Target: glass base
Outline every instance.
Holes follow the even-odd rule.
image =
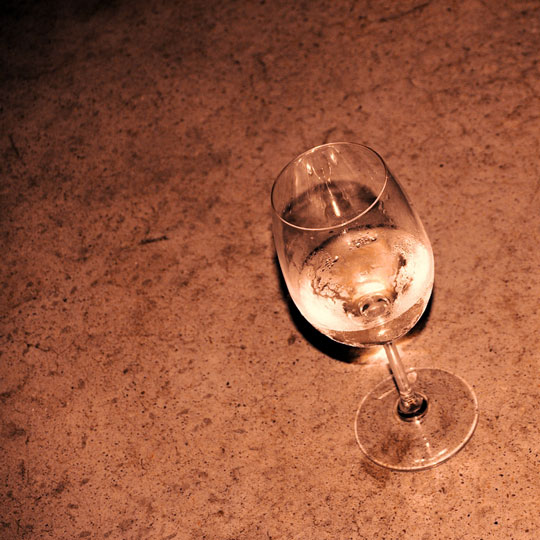
[[[403,419],[398,412],[399,395],[393,377],[383,381],[362,400],[356,414],[355,430],[357,442],[366,456],[377,464],[390,469],[409,471],[426,469],[439,464],[456,454],[472,436],[478,420],[478,406],[476,397],[471,387],[459,377],[441,369],[422,368],[408,370],[408,377],[415,391],[427,398],[427,409],[416,417]]]

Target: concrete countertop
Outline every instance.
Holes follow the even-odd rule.
[[[422,539],[536,539],[540,533],[540,373],[540,192],[540,4],[536,1],[351,1],[168,1],[9,3],[2,12],[0,105],[1,198],[0,459],[0,538],[57,539]],[[409,194],[430,236],[436,260],[436,283],[430,309],[416,329],[398,344],[407,366],[440,367],[460,374],[475,388],[481,415],[474,437],[460,453],[437,468],[417,473],[396,473],[367,462],[356,444],[353,425],[358,402],[388,371],[380,349],[357,354],[321,337],[295,312],[283,288],[272,241],[269,194],[274,178],[291,158],[313,145],[340,139],[368,144],[382,154]]]

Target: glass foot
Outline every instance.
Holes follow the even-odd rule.
[[[367,457],[381,466],[396,470],[411,471],[425,469],[435,466],[450,458],[460,450],[472,436],[478,420],[478,406],[476,397],[471,387],[459,377],[441,369],[408,369],[408,377],[416,392],[427,398],[427,407],[414,418],[403,418],[398,409],[399,395],[393,378],[389,377],[381,383],[362,400],[356,414],[355,431],[358,444]]]

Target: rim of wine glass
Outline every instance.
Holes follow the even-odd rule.
[[[377,204],[385,190],[388,182],[389,170],[382,156],[372,148],[364,144],[344,141],[340,141],[321,144],[315,146],[301,153],[287,163],[281,170],[274,181],[271,192],[271,203],[274,214],[285,224],[296,229],[308,231],[324,231],[334,229],[338,227],[342,227],[356,220],[367,213]],[[373,154],[380,162],[384,169],[385,177],[383,184],[377,196],[374,200],[367,208],[360,212],[350,219],[344,221],[344,222],[325,227],[303,227],[292,223],[283,218],[278,212],[274,204],[274,193],[279,179],[283,173],[289,166],[298,161],[307,154],[329,146],[356,146],[367,150]]]

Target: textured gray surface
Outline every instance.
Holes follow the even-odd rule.
[[[2,219],[0,403],[0,538],[235,539],[537,539],[540,530],[539,379],[540,89],[540,4],[536,1],[448,1],[178,2],[115,2],[12,5],[3,14],[0,142]],[[360,397],[388,373],[380,351],[355,356],[317,337],[287,303],[276,265],[270,229],[269,189],[280,168],[297,153],[329,139],[368,143],[384,156],[409,193],[431,237],[436,259],[436,287],[428,317],[400,345],[407,365],[443,367],[464,376],[477,391],[482,416],[469,446],[443,466],[421,473],[393,473],[366,462],[355,444],[353,422]]]

